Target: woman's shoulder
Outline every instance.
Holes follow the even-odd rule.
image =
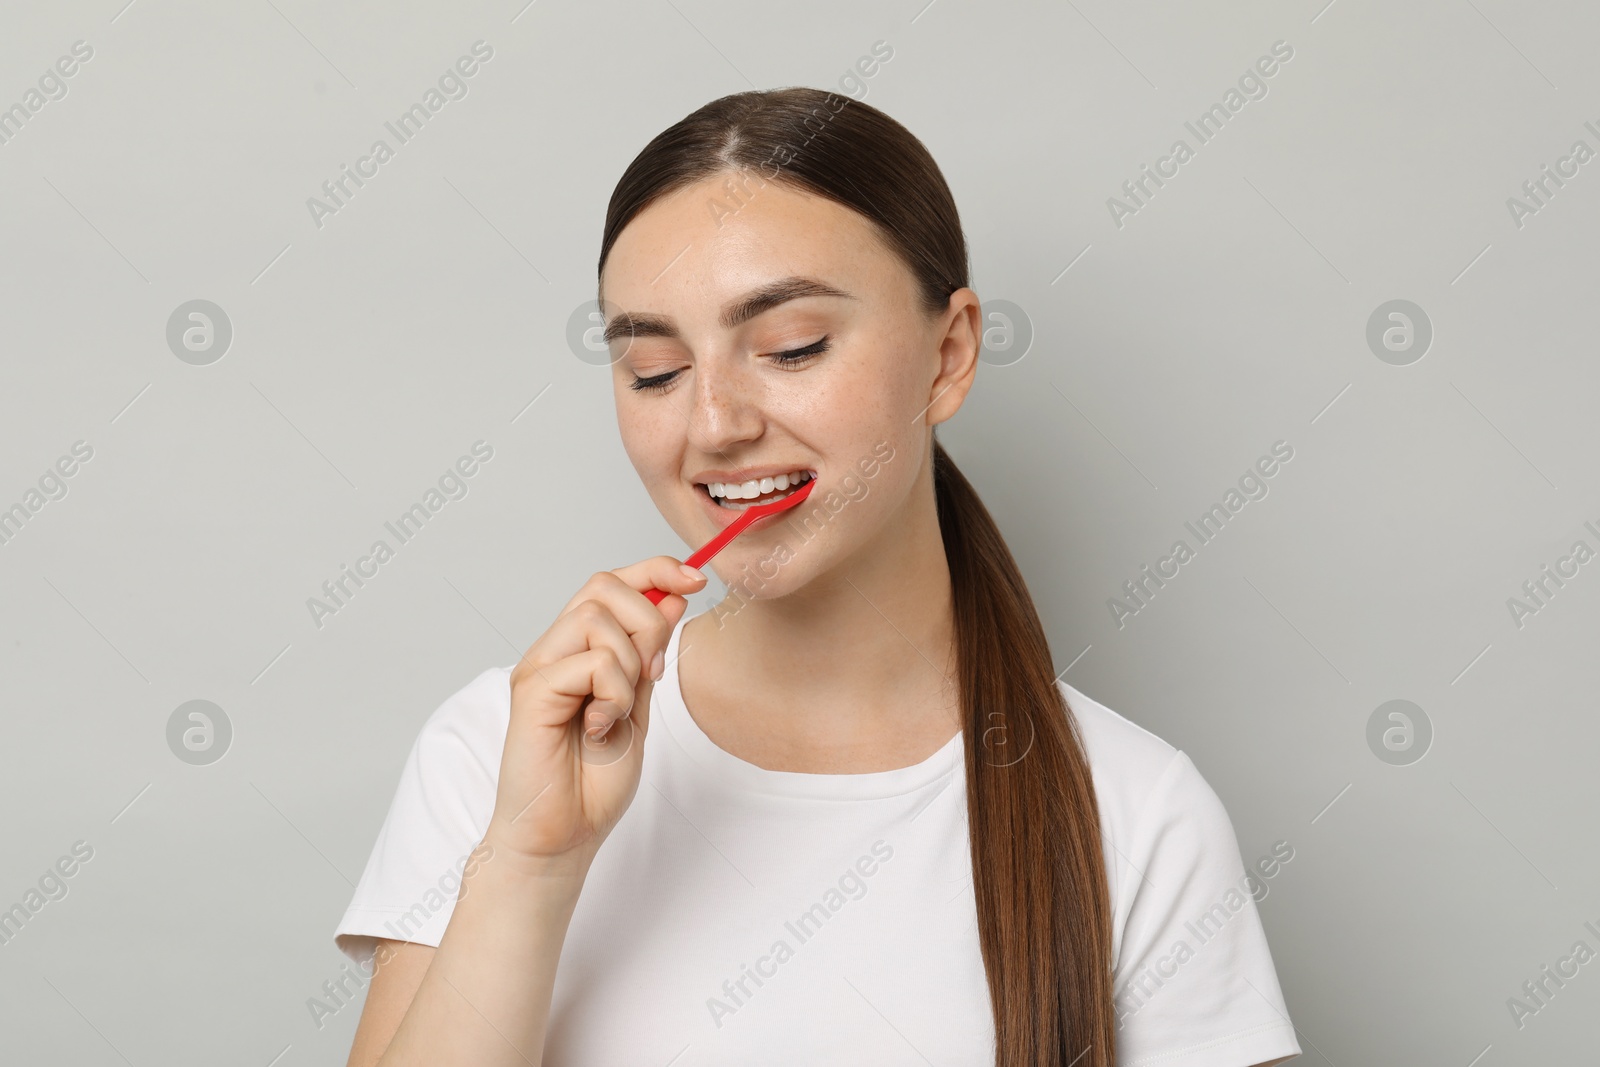
[[[1119,859],[1142,874],[1148,864],[1184,871],[1185,878],[1201,866],[1229,872],[1239,864],[1237,838],[1230,818],[1219,795],[1184,751],[1067,684],[1060,683],[1089,761],[1102,825],[1115,847]]]
[[[1077,727],[1090,767],[1104,828],[1124,853],[1160,841],[1168,851],[1177,848],[1179,839],[1202,851],[1236,849],[1234,831],[1221,799],[1183,750],[1064,682],[1058,682]]]
[[[1137,1063],[1257,1063],[1299,1054],[1255,902],[1267,893],[1260,878],[1243,866],[1235,831],[1220,798],[1184,751],[1072,687],[1061,684],[1091,766],[1103,830],[1112,847],[1104,852],[1113,902],[1113,957],[1119,1054]],[[1274,845],[1274,867],[1258,867],[1265,878],[1287,859]]]
[[[442,700],[420,727],[415,744],[417,750],[437,760],[441,757],[470,760],[497,777],[510,714],[510,683],[511,665],[487,667]]]
[[[1117,797],[1133,800],[1149,797],[1182,756],[1181,751],[1165,740],[1065,682],[1057,681],[1074,720],[1096,781],[1097,794],[1104,796],[1108,789]]]

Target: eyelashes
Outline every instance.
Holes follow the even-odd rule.
[[[824,335],[820,340],[804,347],[771,354],[772,358],[781,365],[787,366],[805,362],[810,356],[824,354],[829,348],[830,335]]]
[[[814,357],[826,353],[830,347],[830,335],[824,335],[820,340],[804,347],[773,353],[768,357],[782,367],[798,367],[806,364]],[[664,392],[673,382],[680,372],[675,370],[661,375],[645,378],[635,375],[629,386],[631,390],[649,393]]]

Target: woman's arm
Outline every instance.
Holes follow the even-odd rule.
[[[487,858],[463,869],[458,898],[436,950],[426,960],[413,953],[371,993],[349,1063],[366,1067],[538,1067],[542,1057],[556,972],[564,939],[593,857],[638,791],[654,681],[663,676],[665,649],[688,604],[684,594],[700,590],[706,575],[660,555],[630,566],[593,575],[510,671],[509,714],[492,812],[479,846]],[[644,595],[649,589],[666,591],[658,606]]]
[[[437,949],[404,942],[380,941],[383,962],[374,973],[347,1067],[527,1067],[541,1062],[556,969],[562,944],[593,853],[535,862],[498,847],[463,880],[460,896]]]
[[[375,950],[373,975],[367,988],[365,1001],[346,1067],[374,1067],[392,1039],[411,1002],[436,951],[436,947],[410,942],[379,938]]]

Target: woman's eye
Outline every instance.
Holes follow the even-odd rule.
[[[802,348],[773,353],[771,357],[781,365],[788,365],[804,361],[811,356],[822,354],[828,350],[830,337],[825,334],[820,340]]]
[[[647,392],[658,392],[663,391],[670,385],[673,378],[678,374],[677,370],[649,378],[642,378],[636,375],[630,385],[633,390]]]
[[[804,347],[772,353],[770,358],[782,366],[792,366],[803,363],[812,357],[827,352],[830,346],[830,336],[824,335],[820,340]],[[635,375],[630,385],[632,390],[653,393],[662,392],[668,389],[680,371],[672,371],[662,374],[646,378]]]

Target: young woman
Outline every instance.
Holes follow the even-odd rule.
[[[974,386],[983,326],[956,206],[923,143],[881,111],[845,97],[799,88],[734,94],[706,105],[654,138],[621,176],[606,219],[598,271],[621,441],[654,503],[687,545],[701,546],[745,508],[816,481],[806,501],[742,534],[711,563],[729,592],[717,606],[685,617],[705,578],[666,555],[591,576],[516,664],[488,670],[446,701],[423,726],[353,901],[336,932],[339,946],[372,977],[350,1064],[469,1065],[949,1064],[1234,1067],[1278,1063],[1299,1053],[1234,834],[1221,802],[1184,754],[1056,678],[1041,622],[995,523],[934,436]],[[1019,457],[1019,476],[1045,485],[1058,456]]]

